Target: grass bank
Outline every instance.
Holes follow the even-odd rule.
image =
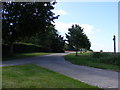
[[[93,52],[90,52],[81,54],[79,52],[78,56],[75,56],[75,53],[73,54],[66,55],[65,58],[67,60],[74,64],[80,65],[84,65],[94,67],[103,69],[107,69],[119,71],[120,70],[120,66],[119,63],[120,65],[120,60],[118,59],[120,56],[120,54],[116,54],[118,55],[114,57],[113,53],[102,53],[98,52],[92,53]]]
[[[2,87],[5,88],[97,88],[94,90],[99,90],[98,87],[92,86],[76,80],[63,75],[49,70],[38,66],[33,64],[29,64],[31,65],[27,65],[11,66],[3,67],[2,70]]]
[[[54,54],[52,53],[48,53],[39,52],[35,53],[21,53],[15,54],[11,56],[7,57],[3,57],[2,60],[5,60],[3,61],[8,60],[14,59],[25,58],[30,57],[39,56],[51,54]]]

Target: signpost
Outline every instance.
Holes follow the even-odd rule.
[[[116,55],[116,38],[114,34],[113,38],[114,44],[114,55]]]

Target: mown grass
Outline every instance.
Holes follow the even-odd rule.
[[[118,59],[120,56],[118,53],[115,57],[113,53],[104,53],[94,52],[96,53],[88,52],[90,53],[86,53],[80,54],[79,52],[78,56],[75,56],[75,53],[73,54],[66,55],[65,58],[67,60],[74,64],[80,65],[84,65],[98,68],[105,69],[115,70],[119,71],[120,69],[120,60]]]
[[[15,54],[11,56],[7,57],[3,57],[2,60],[5,60],[3,61],[8,60],[15,59],[24,58],[36,56],[40,56],[45,55],[52,54],[54,53],[45,53],[41,52],[37,52],[35,53],[21,53]]]
[[[58,73],[52,71],[38,66],[33,64],[29,64],[31,65],[27,65],[11,66],[3,67],[2,70],[2,87],[5,88],[96,88],[98,90],[102,90],[98,88],[99,87],[89,85],[84,83],[68,77]]]

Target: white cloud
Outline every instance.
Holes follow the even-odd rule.
[[[88,35],[96,33],[93,31],[93,26],[88,24],[82,24],[80,25],[79,23],[80,26],[84,28],[84,32]]]
[[[65,23],[59,22],[55,22],[55,27],[62,36],[65,36],[65,33],[68,33],[68,28],[72,28],[70,27],[74,24],[77,24],[81,26],[83,29],[84,27],[84,31],[87,36],[91,39],[92,39],[96,38],[94,36],[94,34],[99,31],[93,29],[95,28],[91,25],[87,24],[71,23]]]
[[[55,22],[55,28],[59,31],[57,32],[61,32],[59,33],[64,36],[64,34],[68,32],[68,27],[69,29],[72,25],[72,23],[65,23],[59,22]]]
[[[96,32],[100,32],[101,30],[100,29],[96,29]]]
[[[61,9],[59,10],[53,10],[53,12],[57,15],[67,15],[67,12]]]

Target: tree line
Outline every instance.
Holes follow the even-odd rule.
[[[54,15],[56,14],[51,11],[54,9],[54,4],[55,6],[56,2],[18,2],[11,2],[7,1],[9,2],[2,2],[2,36],[3,44],[8,44],[10,47],[10,53],[13,53],[13,44],[16,42],[22,42],[31,43],[42,46],[42,47],[45,51],[54,52],[63,52],[65,49],[64,45],[65,45],[65,41],[63,37],[62,36],[58,34],[58,32],[53,24],[55,19],[58,19],[59,15]],[[73,47],[76,51],[82,48],[90,49],[90,42],[87,36],[83,33],[83,29],[78,25],[73,25],[72,27],[68,29],[68,34],[66,34],[66,37],[68,42],[66,45],[67,45],[69,50]]]

